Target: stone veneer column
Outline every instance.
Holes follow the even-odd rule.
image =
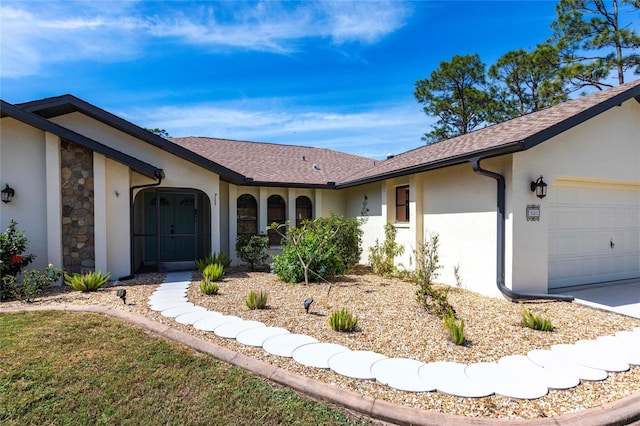
[[[95,265],[94,234],[94,191],[93,168],[93,154],[91,150],[70,142],[61,141],[61,176],[62,198],[62,229],[63,267],[67,273],[81,272],[94,269]]]

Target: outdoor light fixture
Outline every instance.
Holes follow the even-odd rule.
[[[312,298],[309,298],[304,301],[304,307],[306,311],[307,315],[309,313],[309,309],[311,304],[312,304],[313,300]]]
[[[6,183],[6,187],[1,192],[0,190],[1,198],[2,202],[7,203],[9,203],[15,194],[15,190],[12,188],[7,184]]]
[[[126,304],[126,290],[124,289],[118,289],[116,294],[117,296],[117,297],[121,298],[124,304]]]
[[[535,192],[537,197],[541,199],[545,197],[546,196],[547,188],[547,184],[543,181],[543,177],[541,175],[536,181],[532,181],[530,185],[531,192]]]

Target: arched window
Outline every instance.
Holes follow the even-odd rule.
[[[237,198],[237,235],[253,235],[257,234],[257,203],[255,198],[249,194],[244,194]]]
[[[306,220],[312,220],[312,205],[311,201],[308,197],[304,196],[300,196],[296,198],[296,227],[299,227],[302,222]]]
[[[284,199],[278,195],[271,195],[267,201],[267,221],[269,226],[273,223],[284,224],[286,220],[286,205]],[[281,241],[281,237],[276,231],[268,230],[269,244],[274,245],[279,245]],[[286,229],[280,228],[281,233],[286,233]]]

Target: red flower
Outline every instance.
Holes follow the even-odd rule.
[[[21,262],[22,262],[23,257],[21,255],[15,254],[11,256],[11,264],[12,266],[17,264]]]

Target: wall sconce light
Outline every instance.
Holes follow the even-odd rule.
[[[541,175],[536,181],[532,181],[530,185],[531,192],[535,192],[537,197],[541,199],[545,197],[547,192],[547,184],[543,181],[543,177]]]
[[[15,190],[12,188],[7,184],[6,183],[6,187],[1,192],[0,190],[1,198],[2,202],[7,203],[9,203],[15,194]]]

